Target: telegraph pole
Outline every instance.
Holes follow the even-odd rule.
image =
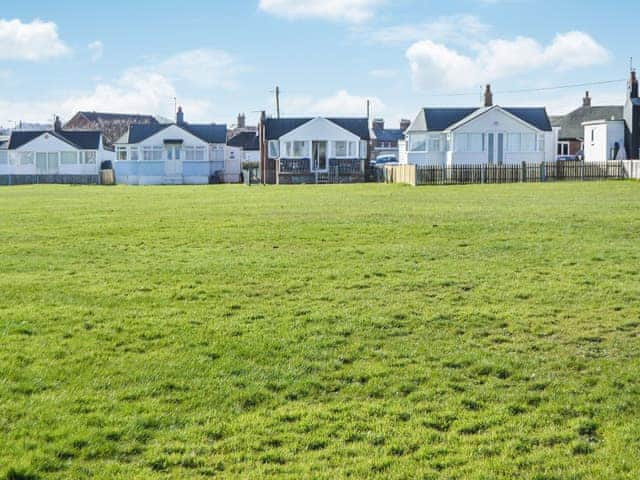
[[[275,92],[276,108],[277,118],[280,119],[280,91],[279,86],[276,86],[275,88]]]

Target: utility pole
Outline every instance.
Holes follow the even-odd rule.
[[[277,87],[276,85],[275,90],[276,108],[277,118],[280,119],[280,90],[278,85]]]
[[[370,120],[370,101],[371,100],[367,99],[366,104],[366,110],[367,120]]]

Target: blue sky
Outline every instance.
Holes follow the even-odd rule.
[[[384,116],[391,125],[403,117],[413,118],[420,107],[431,105],[478,105],[483,83],[491,82],[497,103],[505,105],[545,105],[551,113],[563,113],[580,104],[585,88],[523,93],[501,93],[506,91],[627,78],[631,55],[640,60],[640,44],[635,23],[640,13],[638,1],[616,0],[614,9],[608,2],[512,0],[419,1],[415,0],[265,0],[207,1],[175,0],[93,2],[70,0],[17,2],[10,0],[0,12],[0,125],[10,126],[14,120],[46,121],[55,113],[67,118],[78,109],[173,115],[173,96],[183,105],[188,121],[234,122],[238,112],[245,112],[253,123],[261,110],[274,111],[273,86],[282,87],[282,115],[364,115],[366,99],[372,99],[374,116]],[[624,103],[624,82],[589,87],[596,104]]]

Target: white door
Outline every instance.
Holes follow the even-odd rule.
[[[165,146],[166,157],[165,164],[165,175],[169,176],[182,175],[182,145],[175,145],[171,144]]]
[[[487,145],[488,163],[502,165],[504,161],[505,141],[505,134],[501,133],[488,133],[487,136]]]

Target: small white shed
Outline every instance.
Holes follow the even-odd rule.
[[[584,152],[585,162],[594,163],[605,162],[611,160],[626,160],[625,143],[625,122],[622,120],[599,120],[583,123],[584,131]]]

